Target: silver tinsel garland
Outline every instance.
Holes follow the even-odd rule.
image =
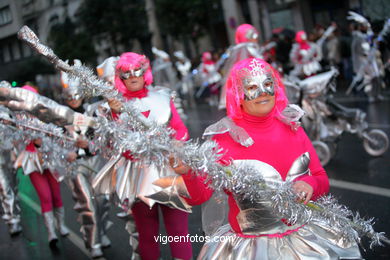
[[[7,108],[0,106],[0,119],[4,122],[0,124],[0,129],[2,132],[0,142],[3,149],[11,149],[15,145],[19,146],[20,145],[27,146],[33,139],[42,139],[43,145],[37,150],[42,153],[43,163],[44,168],[54,169],[71,168],[73,164],[69,163],[66,159],[66,155],[71,151],[75,151],[75,140],[65,135],[63,129],[51,123],[45,123],[37,119],[32,117],[28,114],[21,112],[13,113]],[[7,115],[13,115],[12,118]]]
[[[373,223],[372,219],[364,220],[358,214],[354,214],[344,206],[340,205],[332,196],[321,197],[317,202],[310,202],[306,205],[299,202],[297,196],[291,189],[291,183],[285,183],[269,187],[256,169],[248,167],[242,167],[224,166],[218,163],[221,157],[220,150],[215,142],[209,140],[201,144],[191,141],[183,143],[173,139],[171,130],[155,125],[147,125],[131,102],[124,102],[123,98],[111,85],[97,77],[92,70],[83,66],[70,66],[58,58],[51,49],[40,43],[38,37],[25,25],[18,34],[19,38],[25,41],[35,50],[46,57],[59,69],[66,72],[73,77],[77,77],[81,83],[80,94],[84,96],[103,96],[107,98],[116,98],[124,103],[124,110],[119,121],[111,122],[105,119],[98,119],[98,126],[95,132],[94,144],[105,150],[108,143],[112,153],[130,150],[134,157],[142,157],[144,161],[150,161],[166,163],[170,154],[190,166],[195,174],[202,175],[213,190],[229,190],[236,194],[240,194],[254,201],[260,198],[270,200],[274,206],[274,213],[292,223],[305,223],[318,220],[326,223],[340,232],[343,237],[352,240],[359,240],[359,236],[368,236],[371,240],[370,246],[381,245],[390,241],[381,233],[375,232],[372,227]]]

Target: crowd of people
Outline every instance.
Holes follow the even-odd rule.
[[[236,186],[220,185],[227,196],[229,211],[227,224],[218,228],[212,236],[223,236],[232,238],[224,241],[213,240],[206,242],[198,256],[194,257],[190,241],[170,242],[171,257],[175,259],[301,259],[362,259],[358,244],[357,230],[347,236],[335,225],[322,219],[306,219],[301,210],[309,210],[309,205],[329,192],[329,179],[309,138],[298,122],[303,112],[299,107],[290,105],[283,76],[299,80],[306,79],[333,66],[343,71],[344,78],[350,81],[355,92],[364,91],[372,101],[380,100],[384,71],[379,44],[384,38],[375,38],[368,24],[363,22],[352,33],[351,48],[339,34],[339,28],[333,23],[327,29],[318,28],[316,36],[299,30],[293,37],[290,31],[277,30],[270,41],[259,44],[259,32],[250,23],[237,26],[235,43],[216,59],[212,52],[203,52],[199,65],[194,66],[182,51],[175,52],[172,59],[165,51],[153,48],[155,57],[152,63],[142,54],[126,52],[117,57],[110,57],[96,68],[99,78],[83,78],[82,62],[75,60],[72,65],[61,64],[62,100],[61,104],[40,95],[34,84],[27,84],[21,88],[12,88],[3,82],[0,89],[1,103],[1,128],[3,132],[0,177],[0,191],[4,214],[11,236],[21,232],[19,207],[16,199],[15,170],[21,168],[29,177],[38,195],[50,246],[55,249],[58,238],[56,228],[62,236],[67,236],[69,231],[64,222],[64,212],[59,182],[65,180],[71,189],[85,245],[93,258],[104,256],[103,249],[111,244],[106,232],[109,226],[108,213],[110,207],[120,207],[128,221],[128,229],[134,259],[159,259],[161,251],[157,240],[161,212],[167,235],[186,237],[188,233],[188,217],[192,205],[202,204],[211,198],[219,185],[212,182],[233,175],[232,185],[243,183],[246,177],[240,173],[245,172],[256,181],[257,189],[243,191]],[[196,156],[201,148],[192,149],[187,141],[191,138],[185,125],[185,109],[203,100],[213,106],[226,110],[226,117],[208,127],[204,133],[213,148],[201,156]],[[279,191],[289,183],[289,192],[284,195],[292,199],[279,211],[275,211],[273,196],[257,196],[258,189],[271,193]],[[89,83],[103,98],[88,104],[82,91]],[[15,128],[19,129],[24,139],[19,142],[6,143]],[[62,156],[57,158],[49,151],[54,143]],[[99,86],[114,90],[116,95],[98,92]],[[291,212],[297,218],[287,217],[280,212]],[[38,120],[40,124],[28,126],[24,123]],[[59,165],[58,158],[67,161]],[[13,169],[7,166],[13,159]],[[378,69],[372,72],[372,63]],[[347,59],[351,50],[352,60]],[[70,141],[66,147],[64,140]],[[350,70],[352,63],[354,75]]]

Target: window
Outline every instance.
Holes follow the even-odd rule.
[[[12,18],[11,11],[9,7],[10,6],[6,6],[6,7],[0,9],[0,25],[4,25],[9,23],[12,22]]]

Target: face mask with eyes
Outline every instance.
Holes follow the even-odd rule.
[[[248,101],[256,99],[264,93],[273,96],[275,93],[275,86],[274,78],[272,72],[269,67],[267,70],[264,65],[260,64],[257,60],[253,59],[249,65],[250,69],[245,68],[240,71],[240,77],[244,94],[244,99]]]
[[[127,72],[119,71],[119,75],[120,79],[125,80],[130,78],[131,77],[140,77],[144,75],[148,68],[149,67],[147,63],[141,63],[140,65],[133,68],[130,68]]]
[[[246,33],[245,35],[246,39],[251,40],[257,40],[258,38],[258,33],[253,29],[249,29]]]

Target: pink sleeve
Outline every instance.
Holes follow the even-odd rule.
[[[213,190],[210,188],[208,186],[205,182],[205,178],[198,176],[197,176],[191,171],[189,171],[189,173],[182,175],[183,179],[188,191],[191,198],[184,198],[187,202],[188,204],[193,205],[199,205],[209,200],[213,193]]]
[[[169,126],[176,131],[175,138],[178,140],[183,140],[181,139],[188,140],[189,138],[188,130],[182,121],[176,109],[172,100],[170,102],[170,106],[172,115],[171,119],[169,123]]]
[[[329,180],[327,175],[321,164],[319,159],[313,146],[303,129],[300,129],[303,138],[305,149],[309,152],[310,156],[310,161],[309,168],[312,175],[306,175],[296,179],[299,180],[304,181],[312,186],[314,191],[312,199],[315,200],[319,197],[328,193],[329,191]]]

